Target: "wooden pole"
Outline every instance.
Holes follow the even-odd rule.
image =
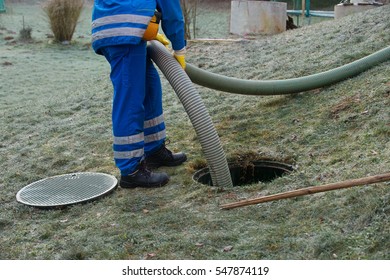
[[[251,199],[249,199],[232,203],[221,205],[221,209],[230,209],[250,205],[262,203],[277,200],[307,195],[322,192],[338,189],[346,188],[382,182],[390,181],[390,172],[388,173],[350,180],[334,183],[318,186],[314,186],[300,189],[267,196]]]

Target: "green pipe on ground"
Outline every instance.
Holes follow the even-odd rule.
[[[209,72],[188,63],[185,70],[193,83],[213,89],[226,92],[247,95],[280,95],[297,93],[315,89],[330,85],[352,77],[357,75],[380,63],[390,60],[390,46],[365,57],[348,64],[320,73],[302,77],[282,80],[247,80],[229,77]]]

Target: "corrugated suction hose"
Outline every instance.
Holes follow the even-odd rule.
[[[233,185],[228,164],[217,133],[206,108],[200,96],[194,86],[192,82],[173,56],[162,44],[157,41],[149,41],[148,48],[148,52],[151,58],[161,70],[173,88],[184,107],[196,132],[207,161],[213,186],[222,187],[232,187]]]
[[[359,74],[378,64],[386,61],[390,59],[390,47],[387,47],[363,58],[348,64],[327,71],[312,75],[302,77],[283,80],[269,80],[265,81],[257,80],[247,80],[234,78],[212,73],[198,68],[188,63],[186,69],[187,75],[182,69],[165,47],[157,41],[151,41],[148,46],[148,51],[151,57],[164,74],[174,89],[189,116],[199,138],[203,150],[209,165],[210,173],[214,186],[225,187],[232,186],[232,181],[226,159],[210,117],[198,93],[192,84],[192,82],[206,87],[222,91],[246,95],[276,95],[289,94],[311,90],[336,83]]]

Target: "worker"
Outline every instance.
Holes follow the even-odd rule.
[[[166,146],[166,134],[162,104],[162,89],[159,75],[150,58],[147,54],[147,40],[155,39],[166,45],[170,43],[173,50],[173,55],[182,67],[185,68],[185,62],[186,42],[184,36],[184,20],[179,0],[95,0],[92,17],[92,47],[97,54],[104,55],[111,68],[110,77],[114,88],[112,111],[113,141],[114,160],[121,173],[120,186],[124,188],[143,187],[147,188],[160,187],[168,183],[170,177],[165,173],[152,170],[161,166],[177,166],[188,160],[184,153],[172,153]],[[161,28],[165,35],[156,33],[159,29],[155,27],[161,17]],[[151,34],[150,29],[155,30],[155,34]]]

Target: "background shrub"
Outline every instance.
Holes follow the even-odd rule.
[[[197,9],[199,1],[200,0],[181,0],[181,6],[183,13],[185,24],[185,35],[186,39],[196,38],[196,25]],[[192,30],[192,36],[191,33],[191,28]]]
[[[60,42],[71,41],[73,35],[80,15],[84,4],[84,0],[49,0],[44,4],[43,8],[49,19],[51,29],[54,35],[55,40]]]

